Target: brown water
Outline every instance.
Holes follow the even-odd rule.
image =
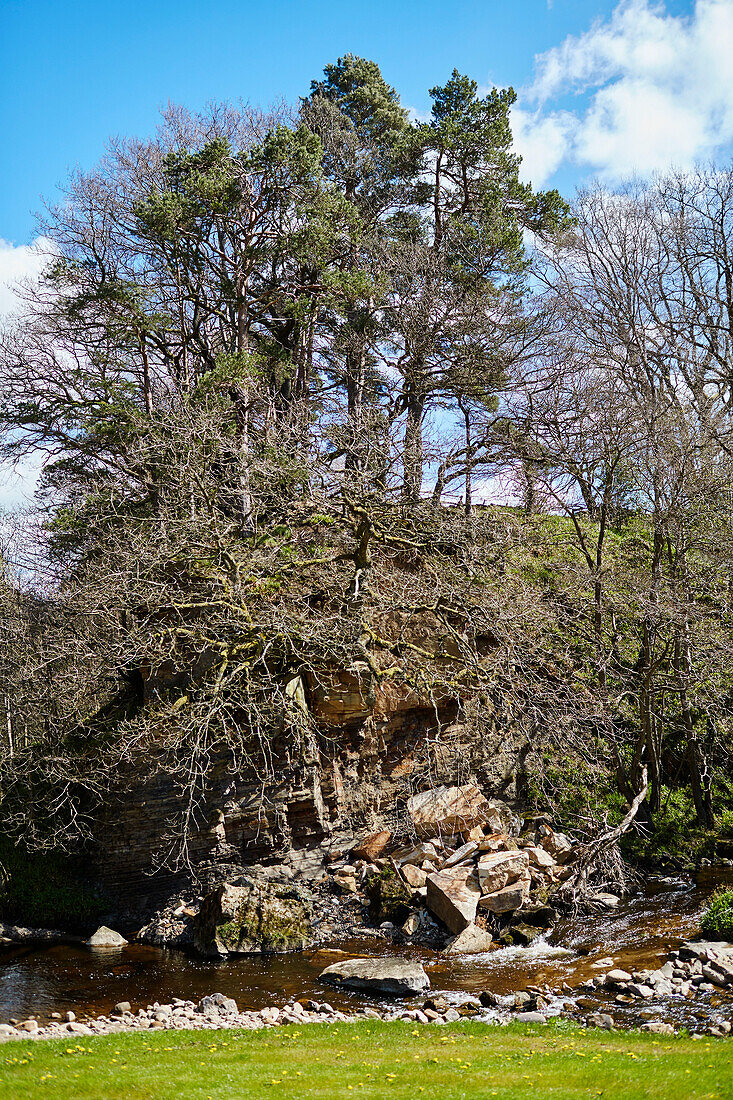
[[[180,997],[195,1000],[215,990],[234,997],[242,1009],[284,1004],[305,996],[346,1008],[366,1003],[364,996],[340,994],[317,983],[319,972],[338,955],[326,950],[266,958],[251,956],[212,961],[147,946],[131,945],[119,951],[94,951],[83,946],[58,945],[6,948],[0,956],[0,1021],[34,1015],[43,1020],[53,1011],[73,1010],[78,1016],[106,1014],[119,1000],[129,1000],[135,1008]],[[617,910],[560,922],[549,935],[527,948],[499,948],[482,955],[447,958],[423,948],[397,947],[375,938],[342,943],[337,946],[352,955],[396,954],[421,960],[430,977],[433,991],[444,993],[454,1004],[487,989],[504,996],[533,984],[559,989],[561,981],[573,987],[610,967],[598,967],[598,960],[612,956],[615,964],[629,970],[659,966],[671,948],[697,933],[702,908],[713,889],[722,881],[733,882],[733,872],[725,868],[702,873],[694,883],[684,878],[664,883],[650,881],[637,895],[623,902]],[[698,1012],[704,1019],[717,1012],[718,994],[662,1005],[662,1017],[693,1025]],[[632,1019],[639,1009],[613,1005],[614,1014]],[[644,1010],[655,1010],[654,1002],[643,1004]],[[569,998],[561,993],[555,1007]]]

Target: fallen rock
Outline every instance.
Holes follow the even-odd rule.
[[[544,833],[539,842],[539,846],[543,848],[553,856],[557,862],[561,864],[566,862],[572,857],[574,846],[569,837],[562,833],[553,831],[549,826],[541,826],[540,831]]]
[[[313,907],[309,894],[296,886],[244,879],[240,887],[224,883],[206,897],[193,923],[194,941],[197,950],[209,957],[221,956],[231,953],[253,953],[264,954],[283,953],[300,949],[313,943],[315,938],[310,923]]]
[[[129,1001],[122,1001],[117,1003],[114,1007],[113,1012],[118,1015],[123,1015],[132,1011],[131,1004]]]
[[[420,868],[408,863],[401,868],[401,873],[407,883],[414,889],[419,889],[426,886],[428,874]]]
[[[435,915],[454,933],[458,933],[474,922],[481,892],[473,874],[473,868],[462,868],[431,874],[427,881],[427,907]]]
[[[100,926],[90,938],[86,941],[89,946],[96,947],[109,947],[118,948],[126,946],[128,942],[124,937],[115,931],[105,926]]]
[[[430,981],[422,966],[414,961],[398,958],[358,958],[336,963],[323,970],[319,976],[320,981],[343,988],[391,996],[411,996],[422,992],[430,987]]]
[[[356,875],[354,870],[341,870],[335,872],[332,880],[335,886],[343,893],[347,893],[354,894],[358,893],[358,888],[356,880]]]
[[[475,783],[450,787],[443,786],[414,795],[408,801],[407,808],[417,834],[423,836],[463,834],[477,826],[488,824],[497,832],[511,821],[511,811],[502,803],[486,799]]]
[[[447,870],[465,863],[469,862],[478,849],[478,843],[471,841],[461,846],[450,856],[446,859],[442,865],[441,870]]]
[[[488,932],[479,928],[474,924],[470,924],[453,939],[445,950],[445,954],[450,955],[483,953],[491,948],[493,941],[492,935]]]
[[[524,849],[528,856],[531,864],[536,867],[543,869],[550,869],[555,867],[557,862],[553,856],[545,849],[539,846],[530,846]]]
[[[493,893],[518,880],[527,878],[529,873],[529,856],[526,850],[490,853],[481,856],[477,865],[479,883],[483,893]]]
[[[373,862],[384,854],[388,847],[392,839],[392,833],[388,830],[382,830],[368,836],[358,843],[351,851],[351,857],[364,859],[369,862]]]
[[[399,849],[393,853],[391,859],[397,867],[401,868],[406,865],[411,865],[420,867],[425,860],[438,862],[440,859],[438,851],[435,845],[430,840],[417,845],[412,845]]]
[[[479,902],[481,908],[497,914],[514,911],[521,908],[529,897],[529,880],[520,880],[494,893],[482,896]]]
[[[589,896],[589,901],[597,904],[605,908],[616,908],[620,902],[620,898],[617,896],[607,892],[599,892]]]

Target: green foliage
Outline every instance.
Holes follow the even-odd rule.
[[[662,790],[661,808],[653,817],[652,828],[636,829],[626,835],[621,842],[622,850],[630,857],[652,866],[666,865],[691,867],[698,864],[701,858],[713,856],[715,834],[696,825],[694,805],[688,791],[680,788],[671,790],[665,786]]]
[[[707,936],[722,940],[733,941],[733,889],[719,889],[713,896],[704,913],[701,922],[701,932]]]
[[[0,863],[2,883],[0,887],[0,916],[6,921],[30,927],[50,928],[73,932],[86,932],[108,906],[100,895],[83,881],[74,862],[65,855],[53,852],[29,853],[3,837],[0,841]]]

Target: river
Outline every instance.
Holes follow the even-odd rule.
[[[40,1022],[54,1012],[74,1011],[78,1017],[105,1014],[120,1000],[129,1000],[135,1008],[179,998],[196,1000],[214,990],[234,997],[240,1007],[257,1009],[309,996],[345,1009],[365,1002],[364,996],[340,994],[317,983],[320,970],[341,954],[396,954],[420,959],[430,976],[432,989],[456,1004],[487,989],[499,995],[511,994],[531,984],[559,989],[562,981],[573,987],[611,967],[599,960],[613,958],[614,964],[628,970],[660,966],[669,950],[697,933],[702,910],[713,889],[722,882],[733,883],[733,871],[723,867],[700,872],[694,881],[688,877],[649,881],[637,894],[624,900],[616,910],[560,921],[548,936],[527,947],[498,948],[482,955],[447,958],[428,950],[410,946],[396,947],[379,939],[351,941],[299,954],[267,957],[247,956],[208,961],[179,952],[132,944],[116,952],[65,944],[5,948],[0,955],[0,1022],[35,1015]],[[690,1026],[715,1014],[723,996],[717,993],[661,1004],[645,1003],[642,1008],[676,1024]],[[596,1001],[593,995],[559,993],[552,1007],[580,1000],[579,1014],[592,1010]],[[613,1005],[614,1015],[638,1023],[639,1006]]]

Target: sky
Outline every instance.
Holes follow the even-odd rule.
[[[212,100],[241,100],[264,106],[283,100],[295,103],[327,64],[348,51],[375,60],[406,106],[422,117],[429,109],[429,87],[446,82],[454,68],[474,78],[482,88],[512,85],[519,95],[512,119],[516,147],[524,158],[523,175],[537,187],[558,187],[566,197],[595,177],[613,188],[626,178],[712,160],[725,161],[733,155],[733,0],[373,0],[362,4],[341,0],[0,0],[0,316],[13,307],[12,281],[33,274],[39,267],[35,213],[58,198],[69,171],[93,167],[114,135],[146,136],[155,130],[160,110],[170,101],[195,109]]]

